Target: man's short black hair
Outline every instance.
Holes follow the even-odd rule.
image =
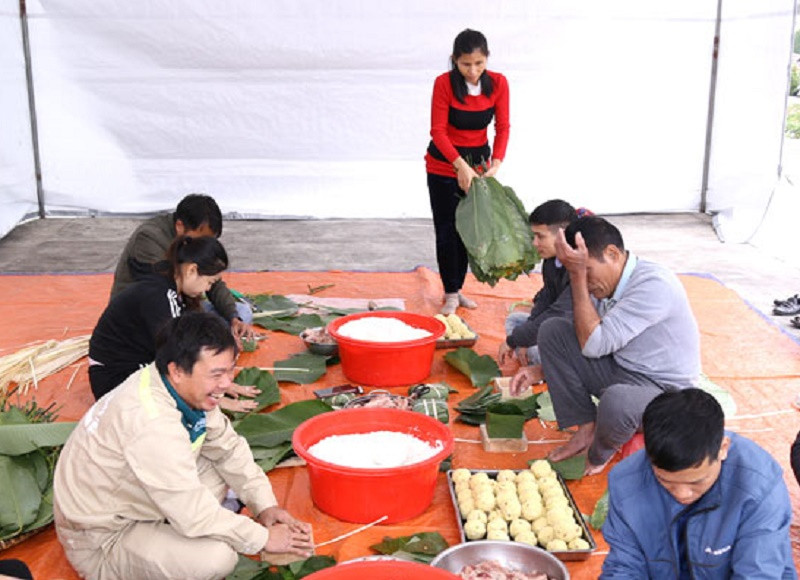
[[[647,456],[655,467],[671,472],[679,471],[700,465],[707,458],[712,461],[717,459],[724,435],[724,414],[720,405],[713,396],[700,389],[690,388],[660,394],[648,404],[643,415],[643,429]]]
[[[535,208],[529,217],[529,221],[530,225],[540,225],[562,227],[566,227],[568,224],[577,219],[576,209],[566,201],[559,199],[555,199],[546,201]]]
[[[170,320],[157,335],[155,364],[160,373],[167,374],[169,363],[175,363],[180,369],[191,374],[202,350],[206,349],[216,354],[229,350],[233,351],[235,356],[238,352],[237,345],[229,326],[221,317],[213,313],[191,311]]]
[[[181,221],[187,230],[196,230],[204,224],[208,225],[216,237],[220,237],[222,233],[222,217],[220,209],[215,200],[210,196],[203,194],[189,194],[180,201],[173,215],[174,222]]]
[[[576,234],[580,232],[584,240],[590,257],[604,262],[603,253],[607,246],[611,245],[616,246],[620,251],[625,252],[624,243],[621,234],[615,226],[603,218],[596,216],[586,216],[573,221],[565,230],[565,237],[568,244],[574,248],[576,247],[575,240]]]

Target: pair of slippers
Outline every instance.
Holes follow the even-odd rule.
[[[791,316],[800,314],[800,295],[797,294],[785,300],[774,300],[773,314],[780,316]]]

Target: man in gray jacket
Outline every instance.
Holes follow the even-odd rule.
[[[695,386],[700,373],[699,332],[684,289],[677,277],[663,266],[640,259],[625,249],[621,234],[616,227],[601,217],[584,217],[560,232],[556,247],[557,257],[569,272],[573,304],[573,321],[557,318],[546,321],[539,330],[539,347],[542,367],[523,367],[512,380],[512,389],[519,391],[543,377],[547,382],[560,428],[578,427],[569,442],[551,452],[548,459],[559,461],[587,452],[587,475],[600,473],[618,449],[634,435],[641,425],[641,418],[647,404],[661,392]],[[591,397],[600,400],[596,406]]]

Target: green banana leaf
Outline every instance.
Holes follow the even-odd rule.
[[[551,422],[556,421],[555,413],[551,397],[549,391],[540,392],[538,399],[538,415],[541,420]]]
[[[308,328],[323,326],[328,323],[323,317],[318,314],[304,314],[288,317],[276,317],[266,314],[254,313],[253,323],[262,327],[268,330],[285,332],[297,336],[304,330]]]
[[[293,454],[292,442],[287,442],[273,447],[251,447],[255,462],[261,467],[264,472],[269,472],[279,463]]]
[[[259,317],[275,317],[279,316],[286,317],[296,314],[299,308],[298,304],[283,295],[273,294],[258,294],[254,295],[248,295],[247,298],[255,305],[254,318]]]
[[[479,355],[473,350],[465,347],[461,347],[453,351],[448,352],[445,356],[445,361],[468,377],[473,385],[477,387],[482,387],[489,384],[496,377],[501,376],[501,372],[497,364],[491,356],[487,355]]]
[[[77,423],[73,422],[59,422],[57,423],[7,424],[0,423],[0,454],[14,456],[23,455],[44,447],[56,447],[64,444]],[[7,412],[0,415],[9,415]]]
[[[369,547],[382,554],[391,555],[405,559],[411,559],[423,563],[429,564],[435,556],[450,546],[439,532],[423,532],[417,534],[392,538],[393,537],[384,537],[382,542]]]
[[[459,202],[456,211],[456,228],[467,250],[469,263],[473,273],[479,281],[486,282],[493,286],[502,278],[513,280],[532,269],[539,260],[538,254],[532,244],[531,232],[524,206],[511,188],[502,185],[493,177],[472,179],[469,194]]]
[[[292,403],[271,413],[251,414],[240,421],[235,427],[236,432],[247,440],[251,447],[274,447],[290,441],[295,428],[304,421],[323,412],[333,411],[331,406],[319,400],[308,400]]]
[[[491,405],[487,408],[486,415],[486,427],[488,436],[492,438],[501,438],[518,439],[522,438],[525,420],[526,420],[521,409],[513,403],[507,402],[499,402]]]
[[[7,425],[29,424],[30,422],[23,410],[15,406],[10,406],[7,410],[0,412],[0,426]]]
[[[607,488],[596,504],[592,514],[591,515],[588,520],[589,524],[596,530],[601,530],[606,520],[609,508],[609,493]]]
[[[582,478],[586,467],[586,456],[581,454],[569,458],[558,462],[550,462],[553,470],[560,474],[564,480],[578,480]]]
[[[259,405],[249,413],[256,413],[272,405],[280,402],[281,398],[280,393],[276,379],[267,371],[262,370],[257,367],[248,367],[242,369],[235,377],[234,382],[240,385],[254,386],[260,389],[261,393],[254,398]],[[248,413],[234,412],[232,415],[237,419],[244,417]]]
[[[4,455],[0,455],[0,503],[0,540],[12,537],[20,533],[28,526],[37,520],[42,500],[42,494],[36,476],[36,468],[29,456],[12,457]]]
[[[290,358],[275,362],[273,366],[276,368],[274,377],[279,381],[293,382],[300,384],[307,384],[314,383],[325,374],[328,357],[307,352],[303,352],[292,356]],[[305,369],[300,371],[288,369]]]
[[[232,573],[227,576],[227,580],[299,580],[317,571],[336,565],[336,560],[329,556],[313,556],[307,559],[280,566],[276,566],[268,562],[259,562],[239,554],[238,562]]]

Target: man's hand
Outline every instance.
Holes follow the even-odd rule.
[[[304,522],[300,522],[285,510],[277,506],[273,506],[263,510],[257,517],[257,521],[266,527],[270,527],[276,524],[287,524],[292,530],[306,533],[310,535],[311,531],[311,525]]]
[[[229,397],[223,397],[219,403],[220,408],[232,412],[249,412],[257,408],[258,404],[255,400],[231,398]]]
[[[530,386],[532,385],[541,383],[544,378],[541,366],[542,365],[522,366],[512,378],[510,385],[510,393],[517,396]]]
[[[505,341],[500,344],[498,352],[498,362],[499,366],[503,366],[506,364],[516,360],[516,355],[515,350],[511,347]]]
[[[226,394],[227,394],[235,398],[242,396],[253,398],[260,394],[261,390],[254,386],[244,385],[240,385],[236,383],[232,383],[226,390]]]
[[[269,531],[269,537],[264,547],[264,551],[276,553],[291,553],[306,557],[310,557],[313,553],[313,543],[309,532],[299,532],[295,530],[288,524],[274,524],[268,527]]]
[[[253,340],[255,335],[254,328],[237,317],[234,317],[231,322],[231,330],[238,343],[240,344],[241,339]]]
[[[556,257],[565,267],[570,274],[571,280],[573,275],[585,276],[588,257],[588,251],[584,240],[580,232],[576,233],[575,240],[576,248],[572,248],[567,242],[565,237],[564,230],[560,228],[555,241]]]

